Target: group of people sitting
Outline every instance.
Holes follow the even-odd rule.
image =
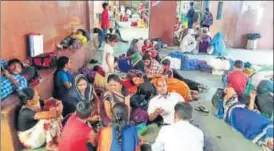
[[[218,107],[217,117],[224,120],[224,121],[238,131],[246,138],[256,144],[263,147],[266,150],[273,150],[273,86],[273,79],[266,79],[261,81],[259,85],[255,88],[250,88],[250,76],[251,76],[248,72],[244,72],[244,65],[242,61],[236,60],[232,71],[224,75],[223,81],[225,88],[223,92],[220,92],[221,99],[215,101],[218,101],[217,109]],[[267,106],[271,105],[270,110],[267,110]]]
[[[72,62],[68,57],[64,56],[59,57],[57,61],[57,68],[55,72],[53,81],[54,85],[53,98],[41,100],[38,91],[29,86],[27,81],[24,77],[20,76],[23,66],[22,62],[16,59],[10,60],[7,65],[7,70],[3,69],[5,75],[0,79],[10,83],[12,92],[6,93],[8,88],[1,86],[1,98],[5,98],[15,90],[20,99],[20,103],[16,110],[16,126],[20,142],[27,148],[38,148],[46,143],[46,150],[72,151],[77,150],[96,150],[100,151],[119,150],[157,150],[162,149],[174,151],[176,145],[181,142],[167,141],[166,136],[172,137],[171,133],[176,132],[172,129],[176,127],[179,133],[175,135],[179,137],[183,136],[188,137],[184,133],[186,129],[193,131],[197,135],[198,139],[193,139],[193,144],[185,144],[185,148],[192,150],[202,150],[203,144],[203,132],[190,124],[189,121],[192,115],[192,107],[187,102],[199,99],[199,93],[208,88],[204,85],[199,83],[182,77],[176,70],[172,70],[169,60],[161,60],[157,51],[154,49],[149,40],[145,40],[142,50],[138,40],[133,41],[127,53],[127,57],[133,64],[134,69],[130,70],[125,77],[120,77],[115,74],[115,70],[117,62],[113,55],[113,48],[119,40],[116,35],[107,34],[104,49],[103,62],[101,66],[96,66],[92,69],[95,73],[91,79],[85,75],[81,74],[73,74],[71,71]],[[156,123],[161,127],[167,127],[160,132],[157,140],[154,145],[145,144],[140,136],[141,131],[145,130],[147,124]],[[186,128],[179,128],[183,126]]]
[[[180,44],[180,49],[182,52],[193,53],[204,53],[211,54],[219,56],[222,56],[227,54],[223,35],[219,31],[213,38],[211,35],[208,28],[206,27],[202,27],[202,28],[198,25],[194,28],[196,29],[191,29],[185,28],[182,24],[182,26],[179,30],[175,32],[175,37],[178,37]]]

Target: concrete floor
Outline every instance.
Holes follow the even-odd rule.
[[[208,150],[213,151],[258,151],[263,150],[251,142],[247,140],[239,133],[234,130],[222,121],[214,117],[216,110],[212,107],[211,103],[211,99],[217,88],[222,87],[221,82],[221,76],[214,76],[208,73],[201,72],[197,71],[181,71],[185,77],[189,78],[209,86],[209,90],[201,94],[201,98],[199,101],[190,103],[195,107],[199,105],[203,105],[210,110],[210,115],[205,116],[198,112],[194,111],[193,123],[201,128],[204,132],[206,136]],[[228,49],[228,57],[234,59],[240,59],[244,61],[249,61],[254,64],[259,65],[269,65],[273,64],[273,50],[253,50],[253,51],[241,49]],[[148,36],[148,29],[133,28],[129,26],[129,23],[121,23],[122,27],[120,30],[122,35],[123,39],[131,41],[134,38],[142,38],[146,39]],[[144,140],[147,142],[153,143],[156,136],[159,130],[156,125],[149,126],[149,132],[144,136]],[[115,47],[115,55],[117,56],[126,52],[130,44],[120,43]],[[213,57],[208,55],[189,55],[190,57],[203,59],[207,59]],[[178,50],[178,48],[173,48],[165,49],[160,52],[162,56],[169,52]],[[101,51],[98,51],[97,55],[94,58],[100,61],[101,55]],[[44,151],[44,148],[40,148],[32,151]]]

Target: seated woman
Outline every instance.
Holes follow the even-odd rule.
[[[212,54],[210,53],[213,53],[209,50],[211,50],[210,47],[211,49],[210,44],[211,38],[208,33],[208,27],[207,29],[206,27],[202,29],[202,33],[203,32],[201,37],[202,38],[198,40],[200,41],[199,48],[199,52],[204,53]]]
[[[72,85],[73,80],[73,76],[71,70],[70,72],[71,66],[71,62],[68,57],[64,56],[61,56],[57,61],[57,69],[54,74],[54,89],[53,96],[58,99],[62,99]]]
[[[137,39],[133,39],[131,43],[131,45],[127,52],[127,58],[131,60],[133,68],[133,69],[140,70],[144,72],[144,62],[143,62],[141,54],[139,50],[139,40]]]
[[[111,108],[117,103],[125,103],[128,107],[128,108],[130,111],[130,97],[127,89],[122,87],[122,86],[120,83],[121,81],[118,75],[112,74],[110,75],[109,75],[107,79],[108,86],[108,90],[109,91],[105,92],[103,102],[104,102],[104,106],[105,114],[107,115],[101,114],[104,125],[110,124],[109,123],[112,116]],[[129,114],[130,112],[128,110],[128,112]],[[128,116],[129,118],[129,115]]]
[[[220,32],[218,32],[211,41],[210,44],[212,45],[213,49],[213,55],[220,56],[228,55],[227,54],[227,52],[224,40],[223,34]]]
[[[63,101],[64,109],[63,114],[64,118],[65,116],[74,112],[75,112],[77,103],[81,101],[83,101],[91,104],[93,111],[91,116],[92,122],[97,122],[99,119],[99,115],[98,117],[99,111],[99,101],[94,91],[94,89],[92,85],[88,83],[88,81],[86,77],[84,75],[80,74],[74,78],[74,80],[72,86],[62,100]]]
[[[87,102],[81,101],[77,103],[76,108],[76,113],[73,113],[69,118],[62,132],[58,148],[59,151],[78,151],[76,150],[83,151],[95,151],[95,146],[97,145],[96,134],[92,127],[88,125],[88,121],[89,122],[92,115],[92,113],[95,108],[94,108]],[[88,149],[87,143],[88,143],[92,150]]]
[[[220,105],[223,105],[224,113],[224,118],[223,116],[224,121],[238,131],[246,138],[256,144],[260,146],[261,146],[267,150],[273,150],[273,121],[272,121],[266,117],[254,111],[253,112],[254,106],[256,93],[252,93],[250,97],[250,101],[248,109],[244,104],[238,102],[238,99],[236,93],[233,88],[227,88],[224,90],[225,96],[223,102],[224,103],[220,102]],[[219,110],[221,109],[219,106]]]
[[[74,30],[71,35],[70,35],[63,40],[59,43],[57,44],[57,48],[62,49],[79,49],[80,47],[85,45],[90,38],[87,32],[82,29],[77,29],[76,31]]]
[[[111,126],[105,128],[101,128],[98,135],[98,144],[97,151],[122,151],[120,150],[127,151],[139,151],[140,149],[138,135],[137,130],[135,126],[129,125],[128,114],[129,116],[129,110],[128,106],[123,103],[117,103],[113,106],[112,110],[112,114],[111,116],[112,122]]]
[[[144,73],[142,71],[138,70],[130,70],[127,74],[126,78],[121,80],[121,84],[129,90],[129,93],[133,95],[134,94],[137,92],[137,89],[140,84],[144,83]]]
[[[61,124],[62,113],[63,107],[61,101],[53,102],[55,107],[51,106],[49,111],[44,111],[41,109],[50,103],[47,101],[40,101],[40,99],[37,91],[36,91],[31,88],[24,88],[19,92],[20,104],[17,110],[17,117],[16,122],[18,132],[18,136],[20,141],[24,147],[31,149],[38,148],[42,146],[42,145],[46,143],[46,150],[57,150],[57,145],[59,141],[62,125]]]
[[[155,49],[152,42],[148,39],[144,41],[144,45],[142,47],[142,55],[145,55],[143,54],[148,53],[155,59],[159,62],[161,61],[160,57],[158,53]]]

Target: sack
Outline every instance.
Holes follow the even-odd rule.
[[[168,56],[169,58],[170,56],[171,68],[181,70],[183,68],[182,63],[183,57],[184,59],[184,54],[181,52],[171,52],[173,53],[169,53]]]
[[[140,94],[145,95],[147,100],[149,100],[157,94],[156,89],[152,83],[148,81],[148,82],[143,83],[138,86],[136,94]]]
[[[255,103],[258,108],[258,110],[264,114],[268,115],[266,116],[271,116],[273,113],[273,93],[269,92],[265,92],[265,93],[257,95],[256,98]]]
[[[148,100],[146,99],[146,95],[142,94],[134,94],[130,99],[130,104],[133,109],[137,109],[139,108],[145,110],[149,109],[148,108]]]
[[[218,108],[218,102],[225,96],[224,89],[222,88],[218,88],[212,98],[212,104],[217,110]]]
[[[130,70],[132,69],[131,61],[126,58],[122,58],[120,59],[119,59],[118,63],[118,67],[121,72],[125,72],[126,73]]]
[[[38,69],[44,68],[48,68],[55,67],[57,62],[57,56],[55,52],[51,52],[49,53],[45,53],[41,55],[31,58],[31,61],[32,65]]]
[[[28,36],[28,43],[29,55],[30,57],[34,57],[39,55],[43,53],[44,52],[43,47],[44,47],[43,44],[43,35],[39,34],[35,34],[33,33],[29,35]]]
[[[90,83],[93,83],[94,81],[95,76],[96,72],[89,68],[85,66],[83,66],[83,67],[79,69],[79,73],[85,75]]]
[[[35,85],[39,84],[39,81],[41,77],[40,76],[36,68],[32,66],[27,66],[29,67],[25,67],[23,68],[21,73],[19,74],[26,78],[26,81],[27,79],[29,85],[32,87],[37,86]]]

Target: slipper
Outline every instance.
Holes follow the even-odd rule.
[[[93,64],[98,63],[98,61],[94,59],[93,59],[88,63]]]
[[[194,110],[208,114],[209,112],[204,106],[200,106],[198,107]]]

